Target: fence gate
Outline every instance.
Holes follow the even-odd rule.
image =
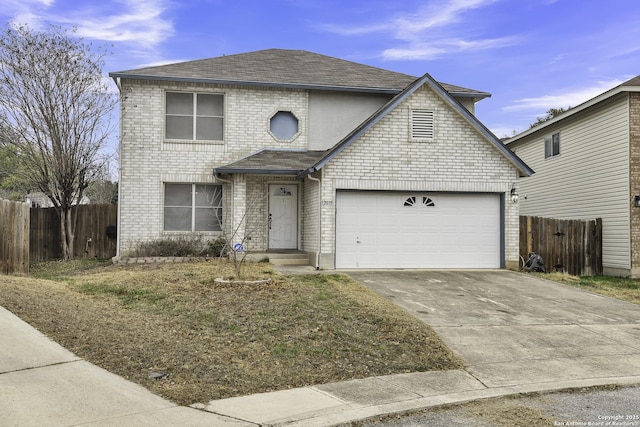
[[[542,257],[547,271],[559,271],[578,276],[587,276],[602,275],[602,219],[586,220],[563,220],[547,218],[526,216],[520,216],[520,254],[526,262],[529,253],[534,252]]]

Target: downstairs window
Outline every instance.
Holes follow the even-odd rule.
[[[222,185],[198,184],[165,183],[164,188],[164,231],[222,231]]]

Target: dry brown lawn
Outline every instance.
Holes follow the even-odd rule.
[[[95,262],[49,263],[33,267],[31,277],[4,277],[0,286],[0,304],[82,358],[144,386],[154,392],[179,404],[189,404],[236,396],[372,376],[407,372],[461,368],[462,364],[430,328],[344,274],[324,274],[285,276],[278,273],[268,263],[247,264],[247,277],[270,277],[270,284],[219,285],[213,278],[230,276],[232,265],[222,260],[196,263],[118,266]],[[163,374],[162,378],[153,379],[151,373]]]

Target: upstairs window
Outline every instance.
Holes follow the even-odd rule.
[[[429,142],[435,139],[435,110],[417,109],[415,110],[411,110],[411,138],[413,141],[424,142]]]
[[[299,122],[296,116],[291,111],[279,111],[271,117],[269,121],[269,131],[274,138],[281,141],[290,141],[295,138],[299,131]]]
[[[166,139],[201,141],[223,141],[224,108],[224,96],[220,94],[211,94],[176,92],[166,92],[166,108],[165,135]]]
[[[545,158],[548,158],[558,156],[560,153],[560,133],[556,133],[545,137]]]

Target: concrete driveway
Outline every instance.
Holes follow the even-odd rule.
[[[601,296],[521,273],[501,270],[481,271],[352,271],[348,274],[407,310],[431,326],[466,363],[468,372],[489,388],[514,386],[526,384],[539,385],[556,383],[565,387],[591,380],[599,384],[637,382],[640,375],[640,306]]]

